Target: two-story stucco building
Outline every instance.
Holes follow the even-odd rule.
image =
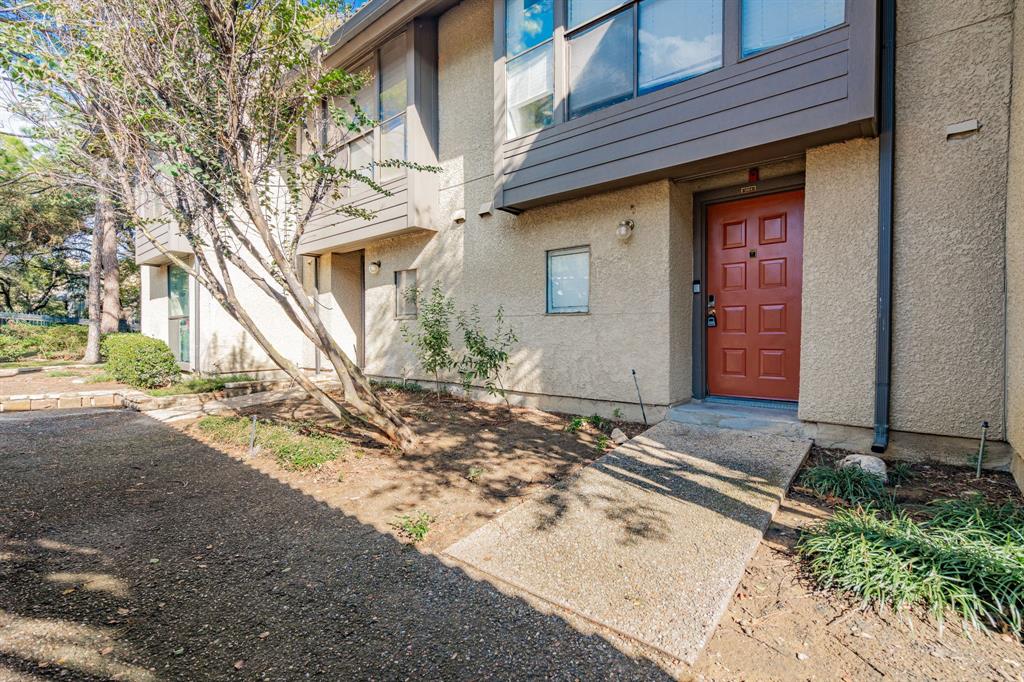
[[[1024,447],[1024,0],[462,0],[369,0],[333,37],[332,65],[373,72],[375,81],[359,95],[380,125],[346,144],[345,157],[355,166],[394,156],[443,168],[439,174],[376,167],[391,196],[358,193],[346,199],[377,212],[373,221],[326,219],[312,226],[301,242],[307,281],[331,328],[370,376],[423,379],[398,327],[417,312],[399,291],[439,283],[464,307],[476,304],[486,316],[501,305],[520,338],[508,384],[514,402],[573,412],[639,414],[634,369],[649,417],[691,400],[725,399],[785,401],[824,439],[865,449],[871,445],[966,454],[987,420],[990,438]],[[169,342],[183,363],[201,373],[270,368],[263,353],[216,304],[143,239],[137,246],[143,273],[142,330]],[[261,320],[304,366],[316,371],[319,362],[309,343],[253,291],[245,293]],[[180,236],[162,234],[168,249],[187,252]]]

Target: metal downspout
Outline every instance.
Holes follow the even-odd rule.
[[[874,438],[871,447],[872,452],[883,453],[889,445],[892,336],[894,161],[896,0],[881,0],[881,54],[879,120],[879,175],[877,301],[874,421]]]

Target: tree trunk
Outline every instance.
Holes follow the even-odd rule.
[[[86,349],[83,362],[93,364],[100,362],[100,319],[101,315],[100,296],[102,270],[101,253],[100,204],[98,200],[92,233],[87,298],[89,325]]]
[[[97,202],[98,223],[96,228],[101,234],[102,290],[102,312],[100,328],[101,335],[118,332],[121,315],[119,274],[118,267],[116,222],[112,203],[108,193],[100,191]]]

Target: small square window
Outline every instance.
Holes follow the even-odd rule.
[[[547,313],[589,313],[589,284],[590,266],[589,262],[590,252],[588,246],[550,251],[547,254]]]
[[[401,319],[409,319],[416,318],[417,314],[417,302],[415,296],[417,285],[417,272],[414,268],[409,270],[395,271],[396,301],[396,318]]]

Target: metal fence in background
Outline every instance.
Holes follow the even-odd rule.
[[[69,324],[87,324],[87,320],[83,320],[76,317],[66,317],[29,313],[0,312],[0,326],[10,322],[15,322],[39,326],[47,326]]]
[[[88,318],[66,317],[29,313],[0,312],[0,327],[10,322],[14,322],[39,326],[47,326],[71,324],[77,324],[88,325]],[[139,322],[133,321],[119,320],[119,331],[125,332],[129,331],[138,332],[140,328]]]

